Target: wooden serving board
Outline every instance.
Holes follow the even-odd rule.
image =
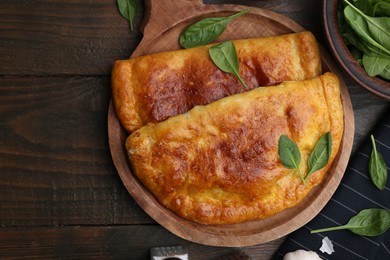
[[[348,91],[337,68],[324,50],[321,48],[323,70],[337,73],[341,81],[341,93],[344,110],[344,118],[345,124],[344,135],[339,152],[323,182],[311,191],[307,197],[298,205],[263,220],[253,221],[230,225],[201,225],[179,217],[159,203],[155,198],[132,173],[124,146],[124,142],[128,135],[121,125],[111,103],[108,114],[108,121],[109,143],[114,163],[125,186],[138,204],[156,221],[168,230],[180,237],[198,243],[215,246],[248,246],[267,242],[288,234],[302,226],[312,219],[325,206],[340,183],[348,162],[352,148],[354,132],[354,116]],[[230,23],[224,33],[219,37],[218,41],[234,39],[280,35],[305,30],[300,25],[286,17],[263,9],[234,5],[204,5],[201,0],[178,0],[174,1],[160,0],[146,0],[146,18],[142,27],[145,36],[131,57],[164,51],[180,49],[178,42],[179,35],[185,27],[203,18],[218,16],[226,16],[245,9],[250,9],[250,13],[244,15]]]

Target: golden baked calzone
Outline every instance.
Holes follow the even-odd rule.
[[[112,91],[113,101],[116,113],[121,123],[128,132],[132,131],[149,122],[161,122],[171,116],[184,113],[197,105],[205,105],[229,95],[240,93],[246,90],[232,74],[224,73],[214,65],[208,54],[209,45],[194,48],[154,54],[115,62],[112,73]],[[240,74],[250,89],[260,86],[275,85],[287,80],[301,80],[314,78],[321,74],[321,62],[317,43],[313,35],[309,32],[303,32],[272,37],[238,40],[233,41],[239,58]]]
[[[277,86],[256,89],[224,98],[204,106],[196,106],[187,113],[175,116],[158,123],[150,123],[133,132],[126,141],[126,147],[133,171],[138,178],[155,196],[162,204],[183,218],[203,224],[228,224],[265,218],[299,203],[315,185],[319,184],[337,154],[343,133],[343,111],[338,78],[333,73],[326,73],[321,76],[310,80],[284,82]],[[297,144],[302,154],[301,169],[302,173],[307,172],[307,159],[320,137],[330,130],[333,139],[330,160],[324,168],[313,173],[304,185],[298,175],[283,166],[278,155],[278,141],[281,135],[287,135]]]

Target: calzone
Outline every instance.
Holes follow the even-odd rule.
[[[196,106],[186,113],[172,117],[162,122],[148,124],[131,133],[126,142],[126,147],[133,172],[139,179],[154,195],[160,203],[185,219],[204,224],[229,224],[264,218],[296,205],[305,197],[312,188],[320,183],[338,152],[343,133],[343,109],[340,96],[340,84],[336,75],[329,72],[313,79],[301,81],[287,81],[275,86],[254,89],[247,92],[229,96],[204,106]],[[286,135],[292,139],[300,149],[302,158],[300,168],[303,175],[307,174],[307,159],[320,137],[329,131],[332,135],[332,148],[328,164],[322,169],[311,174],[305,185],[296,172],[283,166],[278,155],[278,141],[281,135]]]
[[[233,75],[223,72],[215,66],[209,56],[208,50],[211,45],[199,47],[153,54],[114,62],[112,73],[112,91],[113,101],[116,113],[121,123],[128,132],[132,131],[149,122],[157,122],[165,120],[169,117],[184,113],[197,105],[205,105],[227,96],[243,92],[245,89]],[[314,78],[321,74],[321,62],[317,43],[313,35],[309,32],[297,33],[271,37],[237,40],[233,41],[236,48],[239,61],[239,73],[250,89],[260,86],[276,85],[287,80],[301,80]]]

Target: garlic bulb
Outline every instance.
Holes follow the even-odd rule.
[[[283,260],[321,260],[321,259],[317,253],[312,251],[298,250],[296,251],[287,253],[284,257]]]

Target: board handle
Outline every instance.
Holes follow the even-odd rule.
[[[202,0],[177,0],[173,1],[163,0],[145,0],[145,13],[143,22],[141,24],[140,29],[144,36],[153,36],[153,37],[157,34],[161,33],[184,19],[192,15],[202,12],[204,4],[203,4]]]

